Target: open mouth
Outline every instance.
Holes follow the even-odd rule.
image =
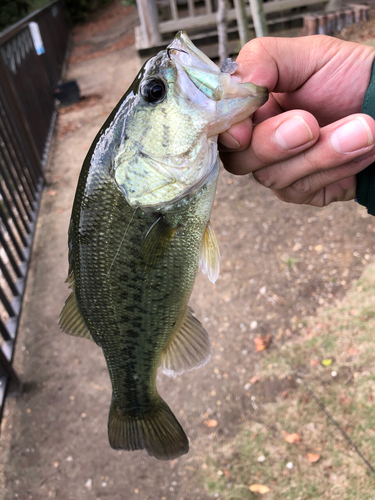
[[[221,72],[218,66],[193,44],[185,32],[180,31],[168,47],[167,52],[170,57],[172,54],[176,64],[182,68],[196,87],[210,99],[216,101],[222,100],[227,97],[231,99],[251,97],[256,98],[261,106],[268,100],[268,90],[264,87],[258,86],[251,83],[239,83],[228,73]]]

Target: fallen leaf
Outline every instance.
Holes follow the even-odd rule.
[[[262,494],[268,493],[270,490],[270,488],[265,485],[259,484],[254,484],[248,487],[250,491]]]
[[[271,338],[271,334],[268,334],[264,337],[257,337],[254,339],[255,347],[256,352],[258,352],[267,349],[271,342],[272,336]]]
[[[95,382],[90,382],[90,385],[94,388],[98,390],[103,391],[104,389],[103,387],[99,385],[94,383]]]
[[[317,245],[314,247],[314,249],[316,252],[321,252],[323,249],[323,245],[321,244]]]
[[[317,360],[311,360],[310,363],[311,366],[315,366],[319,364],[319,361]]]
[[[224,474],[227,479],[230,479],[230,471],[229,473],[228,469],[224,468],[223,469]]]
[[[356,309],[351,309],[349,312],[350,315],[357,316],[360,314],[360,311]]]
[[[325,359],[321,361],[321,363],[322,365],[327,367],[331,365],[332,363],[332,359]]]
[[[292,434],[284,433],[285,437],[284,440],[289,443],[292,444],[299,444],[301,440],[301,436],[297,433],[290,433]]]
[[[49,190],[48,193],[50,196],[56,196],[57,192],[58,191],[53,190]]]
[[[203,423],[206,427],[213,428],[217,426],[218,424],[218,422],[217,421],[213,419],[208,419],[210,420],[205,420]]]
[[[348,351],[349,354],[353,356],[357,354],[357,350],[353,347],[351,347]]]
[[[320,458],[321,458],[319,454],[307,453],[307,458],[310,463],[314,463],[318,462]]]
[[[251,378],[249,382],[252,384],[254,384],[260,381],[260,377],[259,376],[255,376]]]

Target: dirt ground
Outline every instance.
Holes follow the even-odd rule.
[[[210,498],[204,486],[204,463],[207,444],[213,440],[223,441],[237,432],[238,426],[252,416],[249,392],[262,404],[275,400],[276,396],[295,384],[293,377],[277,380],[272,379],[250,388],[248,382],[256,372],[259,359],[267,354],[254,352],[254,337],[269,333],[280,342],[298,336],[303,326],[299,319],[315,314],[317,308],[341,300],[350,285],[373,259],[375,222],[356,202],[335,204],[323,209],[284,204],[248,177],[234,177],[222,170],[212,218],[222,256],[221,275],[214,286],[202,274],[198,275],[191,304],[212,337],[214,348],[212,359],[206,366],[175,379],[159,375],[158,384],[161,393],[178,417],[190,440],[190,453],[173,462],[159,462],[141,451],[132,453],[111,450],[107,437],[107,418],[111,394],[109,378],[101,350],[91,342],[71,337],[58,330],[58,316],[69,292],[65,280],[67,272],[67,231],[76,184],[82,162],[93,139],[106,117],[126,90],[139,69],[139,62],[133,44],[133,27],[138,22],[135,8],[114,6],[74,31],[73,46],[64,80],[77,79],[84,99],[78,104],[60,113],[53,142],[39,217],[16,352],[15,366],[24,383],[23,395],[7,401],[2,424],[0,447],[0,485],[2,499],[119,500],[204,500]],[[219,423],[213,428],[209,426],[210,419]]]

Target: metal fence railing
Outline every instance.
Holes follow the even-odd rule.
[[[6,390],[12,388],[19,391],[20,382],[12,366],[13,354],[22,301],[43,181],[43,171],[46,162],[56,114],[56,108],[53,93],[62,73],[68,42],[68,26],[62,1],[58,0],[33,13],[0,34],[0,419]]]

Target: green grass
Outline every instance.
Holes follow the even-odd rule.
[[[259,406],[253,421],[246,422],[231,441],[225,440],[225,444],[213,443],[204,467],[207,491],[210,496],[224,500],[249,500],[258,498],[292,500],[322,499],[339,500],[375,500],[375,477],[310,395],[304,383],[311,389],[354,442],[369,462],[375,465],[375,267],[370,265],[359,281],[354,284],[344,300],[335,308],[321,309],[315,318],[305,318],[300,322],[303,326],[296,337],[280,345],[276,344],[276,349],[267,351],[260,362],[259,374],[263,380],[270,376],[283,377],[291,373],[300,382],[296,390],[289,391],[286,400],[281,397],[274,403]],[[252,493],[249,489],[250,484],[262,484],[270,487],[270,492],[263,495]],[[298,433],[302,439],[299,444],[290,444],[285,441],[285,433]],[[321,458],[315,463],[310,463],[307,457],[308,453],[318,454]],[[324,359],[333,359],[330,366],[321,365]],[[266,457],[264,461],[258,462],[259,455]],[[294,468],[288,468],[287,463],[292,463]]]
[[[288,256],[283,259],[283,263],[289,268],[293,268],[299,261],[299,259],[291,256]]]

